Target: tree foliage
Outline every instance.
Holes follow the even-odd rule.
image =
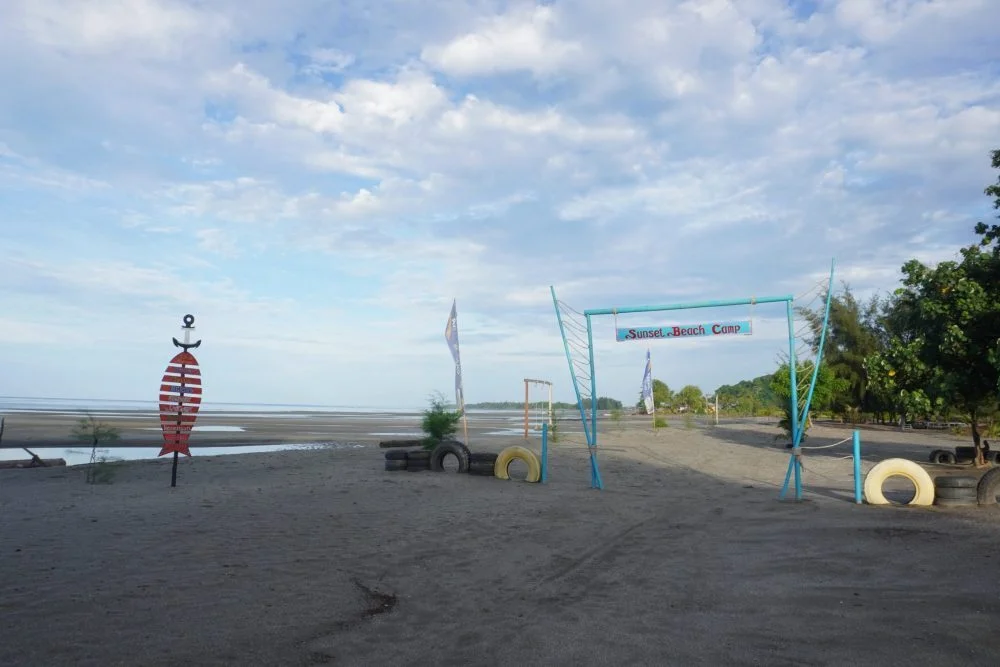
[[[725,411],[747,416],[762,416],[771,414],[781,409],[780,401],[773,391],[771,384],[773,374],[768,374],[749,380],[745,380],[733,385],[723,385],[716,390],[719,400],[720,411]]]
[[[1000,405],[1000,254],[998,226],[979,223],[975,229],[980,241],[961,250],[961,260],[941,262],[932,268],[912,259],[902,267],[903,279],[885,319],[889,336],[884,349],[869,356],[866,362],[870,385],[895,398],[898,409],[910,415],[940,414],[950,410],[960,411],[969,420],[973,444],[977,449],[976,464],[984,464],[980,421],[996,414]],[[987,188],[986,193],[994,197],[994,208],[1000,208],[1000,182],[998,178],[998,185]],[[1000,169],[1000,151],[993,151],[993,167]]]
[[[830,410],[835,397],[843,393],[848,381],[837,376],[828,364],[821,363],[817,374],[810,405],[810,411],[823,411]],[[790,365],[786,362],[780,366],[771,377],[771,389],[780,402],[783,416],[779,423],[779,428],[783,429],[788,437],[792,438],[791,424],[792,420]],[[815,367],[813,360],[796,363],[797,383],[799,387],[811,382]],[[800,415],[807,398],[805,390],[797,396],[797,411]]]

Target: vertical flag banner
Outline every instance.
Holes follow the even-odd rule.
[[[451,310],[445,330],[445,337],[455,364],[455,389],[456,405],[458,410],[462,412],[464,432],[466,443],[468,443],[468,431],[467,418],[465,414],[464,397],[459,342],[457,315],[457,300],[453,300],[453,304]]]
[[[648,414],[653,414],[655,408],[653,396],[651,358],[649,349],[647,349],[645,369],[642,384],[642,397]]]
[[[464,410],[464,399],[463,392],[457,318],[457,301],[453,301],[452,307],[445,331],[445,338],[447,342],[455,364],[455,388],[456,404],[459,410]]]

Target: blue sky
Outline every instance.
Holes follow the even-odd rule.
[[[607,2],[330,2],[315,0],[6,0],[0,7],[0,361],[0,395],[152,399],[185,312],[196,315],[207,401],[290,402],[339,405],[420,406],[431,391],[451,392],[453,369],[443,334],[452,299],[457,299],[467,400],[517,399],[525,376],[551,379],[560,400],[573,396],[547,286],[576,309],[811,291],[837,258],[838,276],[862,295],[894,288],[904,260],[941,261],[972,240],[973,223],[989,216],[990,149],[1000,148],[1000,3],[990,0]],[[755,317],[754,337],[720,341],[663,341],[653,347],[655,376],[676,387],[692,382],[706,390],[770,371],[785,344],[782,308],[622,317],[620,323],[644,325]],[[596,319],[599,392],[633,402],[642,378],[644,346],[614,342],[613,318]]]

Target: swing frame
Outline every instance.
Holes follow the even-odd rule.
[[[551,429],[553,417],[553,412],[552,408],[553,402],[553,384],[551,381],[527,378],[524,378],[524,390],[525,394],[524,409],[524,440],[529,439],[530,407],[530,390],[529,388],[531,384],[548,385],[548,407],[546,417],[544,421]]]

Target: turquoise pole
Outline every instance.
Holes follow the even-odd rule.
[[[588,421],[584,409],[578,383],[576,376],[568,343],[554,287],[550,285],[550,290],[559,326],[564,348],[565,354],[573,384],[575,394],[585,436],[589,446],[590,440]],[[592,354],[591,356],[591,368],[593,367]],[[593,375],[593,369],[590,374]]]
[[[790,402],[791,409],[790,414],[790,432],[793,438],[793,446],[789,464],[789,472],[794,472],[796,500],[801,500],[802,496],[801,485],[801,470],[799,458],[801,454],[799,443],[795,441],[795,435],[798,431],[798,399],[797,376],[797,362],[795,348],[795,339],[793,309],[793,300],[786,300],[786,312],[789,342]],[[779,497],[782,499],[786,496],[789,474],[786,472],[786,480]]]
[[[805,425],[814,391],[825,347],[825,339],[827,331],[832,298],[832,287],[834,275],[835,264],[831,263],[831,268],[828,286],[828,292],[826,302],[823,322],[817,356],[812,375],[810,386],[804,406],[800,421],[800,428],[795,438],[796,442],[801,442],[802,436],[804,435]]]
[[[594,357],[592,324],[591,315],[587,314],[586,316],[591,382],[591,433],[589,446],[592,480],[592,488],[604,489],[599,470],[597,458],[597,448],[598,437],[597,426],[597,404],[596,373]]]
[[[773,296],[726,300],[719,300],[662,305],[612,308],[588,309],[584,311],[585,315],[589,316],[652,312],[691,309],[747,305],[766,303],[790,302],[794,300],[794,296],[788,295],[786,296]]]
[[[860,432],[856,429],[853,433],[853,453],[854,475],[855,501],[858,505],[863,503],[862,483],[861,464],[861,453]]]

